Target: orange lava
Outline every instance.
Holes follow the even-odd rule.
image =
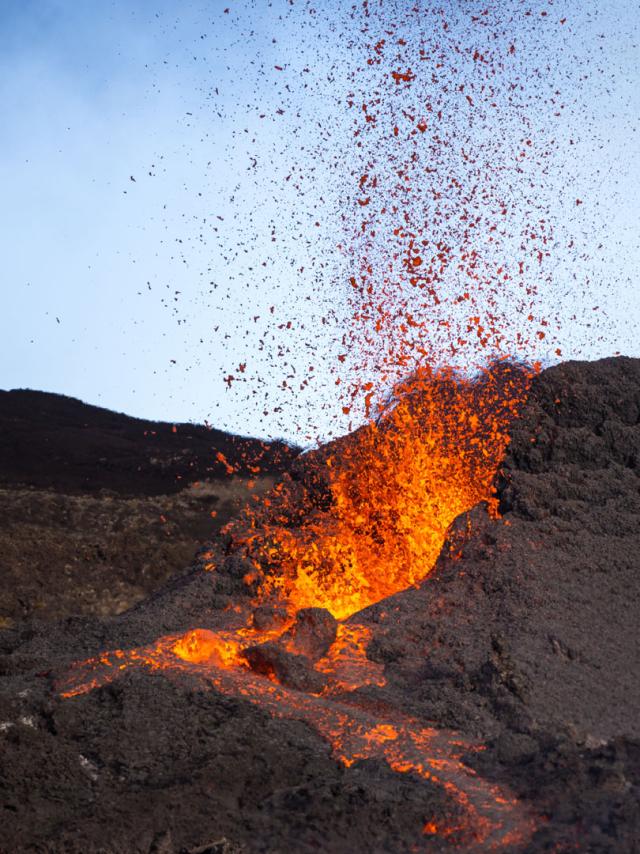
[[[433,566],[443,546],[449,526],[456,517],[483,500],[491,501],[493,481],[508,442],[508,430],[526,395],[528,375],[523,369],[503,363],[495,365],[474,382],[444,371],[437,375],[424,368],[395,389],[393,401],[379,418],[316,457],[317,476],[327,482],[329,498],[326,508],[309,512],[294,525],[287,524],[292,496],[283,487],[249,515],[249,531],[236,524],[229,529],[256,568],[247,578],[249,585],[258,581],[258,597],[279,596],[292,612],[305,607],[324,607],[340,620],[394,593],[420,582]]]
[[[475,747],[453,731],[433,729],[401,714],[388,711],[382,717],[360,707],[339,690],[346,680],[343,665],[348,669],[354,655],[342,657],[340,650],[349,647],[349,632],[367,632],[363,626],[347,626],[333,660],[333,683],[321,697],[289,689],[254,673],[239,664],[218,664],[220,637],[208,630],[195,629],[182,636],[167,636],[148,646],[128,651],[117,650],[75,665],[58,686],[64,698],[76,697],[113,681],[124,669],[140,667],[168,674],[189,674],[222,694],[246,700],[277,717],[306,721],[331,745],[336,758],[347,767],[359,760],[382,756],[396,772],[413,775],[444,787],[461,811],[461,823],[451,827],[440,827],[427,820],[423,833],[449,837],[469,850],[488,851],[525,843],[534,831],[534,821],[507,790],[483,780],[462,762],[462,755]]]
[[[337,691],[352,690],[364,685],[376,685],[382,687],[385,683],[383,672],[383,666],[368,659],[366,655],[366,649],[372,634],[371,629],[363,625],[343,623],[339,625],[336,639],[326,656],[320,659],[315,665],[316,670],[331,677],[333,689]]]
[[[235,666],[242,663],[240,652],[241,648],[240,640],[236,637],[228,637],[203,629],[195,629],[188,632],[177,640],[172,648],[172,652],[180,658],[185,661],[197,664],[204,663],[211,663],[223,667]]]

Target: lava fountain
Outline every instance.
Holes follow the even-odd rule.
[[[194,628],[184,634],[161,637],[155,644],[131,650],[115,650],[76,665],[57,684],[62,696],[71,699],[117,678],[125,670],[135,666],[193,678],[224,694],[245,699],[275,716],[306,721],[331,744],[336,758],[348,765],[365,758],[383,757],[394,770],[442,784],[463,815],[456,827],[438,828],[426,820],[423,833],[485,851],[526,840],[534,828],[531,819],[510,794],[480,779],[461,759],[474,746],[454,732],[431,728],[393,708],[374,713],[358,696],[357,689],[385,685],[384,668],[366,658],[371,630],[357,622],[357,611],[421,581],[433,567],[453,519],[482,500],[492,503],[492,483],[508,442],[508,430],[526,396],[531,373],[510,363],[497,363],[474,381],[451,373],[418,372],[399,386],[378,419],[347,437],[304,456],[294,472],[226,529],[222,546],[214,547],[206,566],[212,583],[240,565],[245,568],[240,595],[224,615],[224,626]]]
[[[290,611],[308,607],[324,607],[340,619],[424,579],[440,552],[452,520],[481,501],[492,501],[492,483],[508,442],[508,430],[526,395],[529,373],[518,366],[504,362],[495,364],[473,382],[446,371],[436,374],[424,368],[396,387],[390,403],[377,419],[351,435],[316,452],[306,465],[305,496],[300,504],[301,483],[282,483],[262,505],[228,528],[235,552],[239,551],[252,561],[255,572],[247,574],[247,584],[254,585],[259,599],[275,594]]]

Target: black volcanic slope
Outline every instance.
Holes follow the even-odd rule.
[[[476,770],[478,785],[508,787],[534,822],[531,835],[501,837],[502,848],[442,833],[458,822],[460,807],[440,784],[394,770],[381,758],[366,758],[345,768],[309,721],[275,717],[246,699],[229,696],[189,676],[133,668],[88,694],[62,700],[54,680],[74,661],[116,647],[127,649],[194,626],[215,629],[227,620],[239,571],[231,554],[212,575],[197,560],[184,577],[122,616],[17,626],[0,634],[0,803],[2,852],[390,852],[463,850],[529,852],[638,852],[640,841],[640,361],[622,358],[560,365],[537,377],[497,484],[503,518],[491,519],[481,504],[469,513],[472,532],[455,561],[447,547],[421,586],[398,594],[350,618],[371,631],[367,655],[384,668],[385,684],[346,693],[341,709],[351,709],[355,720],[399,719],[403,715],[440,731],[451,729],[485,749],[466,752],[464,763]],[[451,538],[458,542],[468,520],[454,522]],[[308,701],[304,691],[288,694]]]
[[[238,474],[255,474],[255,466],[264,474],[283,471],[297,453],[285,443],[266,443],[259,440],[231,435],[222,431],[195,424],[172,424],[142,420],[86,404],[74,398],[30,390],[0,391],[0,484],[20,484],[44,488],[54,488],[66,493],[92,493],[104,488],[127,496],[167,494],[178,491],[188,482],[205,479],[223,479],[228,474],[226,464],[216,456],[221,452]]]
[[[188,564],[199,547],[225,524],[254,493],[271,487],[275,476],[290,466],[298,451],[281,443],[265,443],[190,424],[175,425],[143,421],[85,404],[72,398],[38,391],[0,391],[0,569],[3,581],[0,591],[0,628],[26,618],[53,619],[76,614],[111,615],[125,610],[162,586],[168,577]]]

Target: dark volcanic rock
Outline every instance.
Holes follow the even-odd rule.
[[[441,788],[397,775],[383,764],[363,762],[347,769],[331,757],[328,746],[304,723],[276,720],[250,705],[156,675],[133,670],[120,681],[73,701],[48,705],[27,724],[18,721],[2,735],[0,798],[3,819],[0,851],[4,854],[35,850],[81,854],[120,852],[147,854],[169,831],[174,852],[196,850],[222,837],[249,852],[297,851],[360,851],[363,839],[372,851],[408,851],[406,839],[397,832],[407,823],[419,833],[425,809],[443,823],[455,816]]]
[[[503,849],[524,854],[546,851],[633,852],[640,850],[640,635],[640,360],[610,359],[595,363],[567,363],[537,377],[496,485],[503,517],[495,520],[479,505],[454,524],[450,534],[457,558],[447,546],[421,586],[398,594],[351,618],[371,630],[368,657],[385,665],[386,684],[344,694],[344,709],[395,710],[428,726],[451,727],[486,747],[465,757],[482,778],[507,786],[540,817],[531,841]],[[141,669],[126,671],[117,681],[67,702],[52,689],[51,672],[62,673],[71,661],[117,646],[128,648],[190,626],[225,627],[233,615],[244,568],[229,561],[228,571],[206,572],[204,557],[190,571],[129,613],[117,618],[73,620],[48,626],[19,626],[0,634],[0,776],[1,852],[191,851],[226,843],[248,852],[387,852],[456,850],[456,836],[422,836],[423,823],[439,828],[456,827],[461,811],[443,788],[370,759],[343,767],[316,731],[298,720],[273,718],[245,700],[231,699],[193,679]],[[253,667],[269,669],[281,680],[311,673],[310,660],[279,645],[257,646],[249,655]],[[324,497],[300,459],[292,476],[291,489]],[[293,526],[302,507],[291,509],[287,522]]]
[[[330,612],[322,608],[306,608],[298,611],[294,625],[283,635],[283,639],[292,650],[314,661],[318,660],[326,654],[336,638],[338,623]]]
[[[272,605],[260,605],[253,610],[252,621],[253,627],[260,631],[262,630],[276,628],[284,624],[288,618],[286,608]]]
[[[189,564],[199,548],[213,537],[222,526],[237,514],[252,494],[261,494],[273,484],[273,477],[267,476],[257,481],[253,490],[248,490],[246,480],[235,478],[188,485],[180,492],[167,495],[124,497],[112,492],[82,495],[68,495],[60,491],[18,487],[0,488],[0,560],[3,582],[0,592],[0,625],[8,625],[24,619],[57,619],[74,614],[90,614],[105,616],[122,612],[160,588],[169,577]]]
[[[33,391],[0,392],[0,561],[3,583],[0,593],[0,627],[27,618],[54,619],[73,614],[107,615],[122,612],[160,587],[170,576],[191,562],[196,550],[238,512],[252,494],[259,494],[272,486],[276,474],[291,464],[298,451],[279,443],[265,443],[190,424],[174,425],[144,421],[81,403],[76,399]],[[247,474],[256,483],[250,491],[247,485]]]
[[[314,694],[320,694],[327,683],[326,678],[311,667],[312,663],[306,656],[287,651],[281,644],[272,642],[266,643],[247,648],[244,654],[252,670],[257,673],[268,676],[274,676],[279,683],[297,690],[304,691]]]
[[[255,439],[236,436],[203,425],[154,422],[126,416],[61,395],[28,390],[0,391],[0,484],[29,486],[45,489],[55,489],[67,494],[95,493],[105,489],[123,496],[165,495],[182,490],[186,484],[200,480],[222,480],[228,475],[228,465],[238,475],[256,475],[256,466],[262,474],[279,473],[290,465],[299,452],[282,442],[268,443]]]
[[[471,535],[459,559],[450,557],[447,547],[419,590],[406,591],[369,609],[369,619],[378,619],[377,650],[391,644],[398,653],[387,668],[399,691],[410,689],[422,714],[437,717],[444,695],[448,712],[456,708],[482,730],[496,726],[496,721],[567,729],[597,738],[640,734],[640,635],[637,630],[640,613],[640,361],[612,359],[589,365],[570,363],[548,370],[536,379],[525,415],[514,427],[511,447],[497,486],[504,517],[492,520],[481,506],[456,521],[453,532],[470,527]],[[614,437],[624,437],[620,448]],[[444,682],[443,693],[434,688]]]
[[[293,625],[276,640],[252,646],[245,650],[245,657],[254,672],[273,677],[281,684],[299,690],[319,695],[328,683],[325,675],[313,669],[313,663],[326,655],[336,638],[338,623],[331,613],[321,608],[306,608],[298,611]],[[263,627],[270,627],[274,625],[272,608],[271,618]],[[252,617],[255,625],[256,611]]]

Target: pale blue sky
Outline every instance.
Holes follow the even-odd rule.
[[[335,252],[350,130],[344,107],[349,56],[345,49],[346,3],[324,3],[310,25],[302,3],[292,9],[288,2],[221,2],[4,0],[0,9],[0,152],[2,287],[0,388],[28,387],[64,393],[131,414],[173,421],[197,420],[242,433],[285,436],[300,441],[346,428],[328,366],[336,357],[335,337],[343,316],[348,261]],[[564,317],[563,355],[590,358],[617,352],[640,356],[640,297],[636,282],[640,253],[640,144],[637,128],[640,106],[639,4],[628,0],[533,5],[570,18],[573,37],[544,35],[531,49],[546,54],[569,99],[572,116],[556,133],[574,137],[573,147],[558,145],[548,185],[560,226],[581,237],[583,247],[554,258],[556,287],[543,298]],[[303,376],[311,359],[319,377],[300,393],[292,392],[292,370]],[[252,381],[227,388],[223,379],[245,362]],[[600,303],[609,315],[588,327],[585,315]],[[292,186],[309,165],[314,179],[303,193]],[[297,69],[283,100],[282,77],[276,66]],[[329,141],[317,142],[319,126],[331,129]],[[572,197],[579,192],[586,202],[577,210]],[[294,317],[298,328],[277,331]]]

